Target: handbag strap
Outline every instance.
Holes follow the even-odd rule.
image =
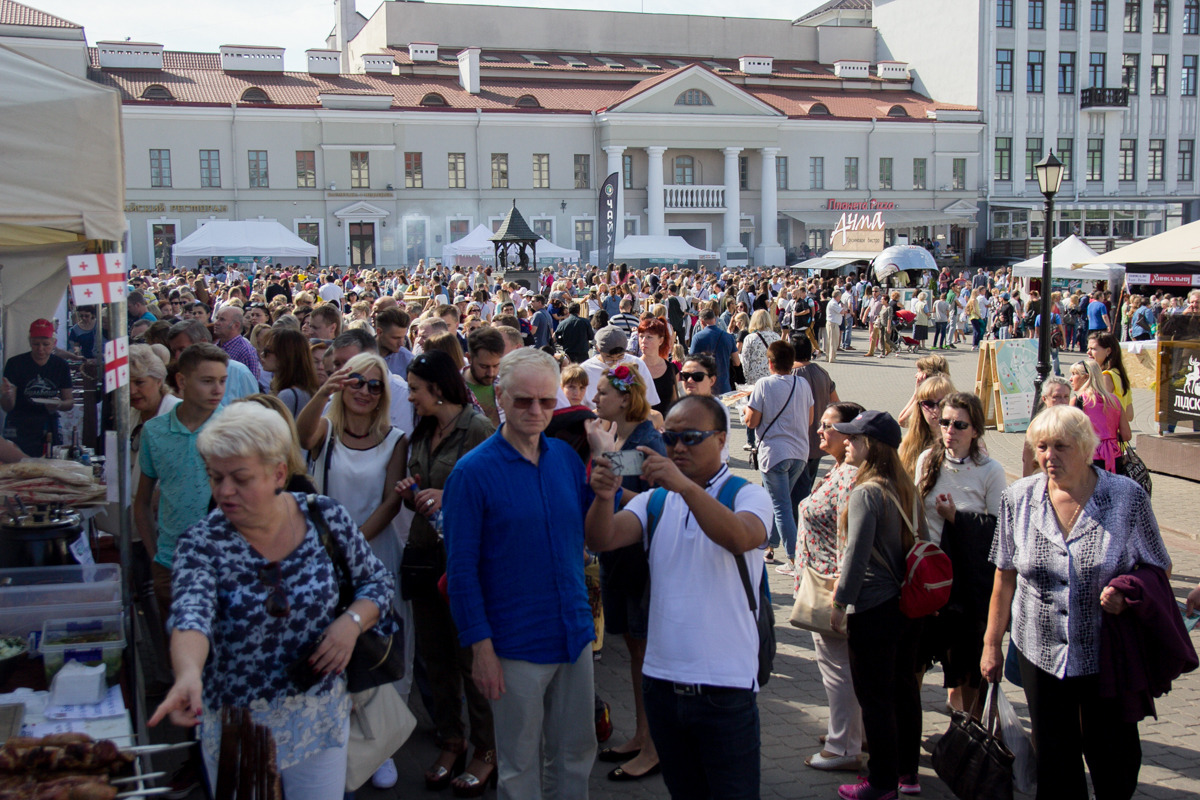
[[[344,554],[340,547],[336,544],[323,512],[318,503],[318,494],[309,494],[306,499],[310,517],[317,530],[322,544],[333,564],[337,578],[339,590],[339,601],[338,608],[339,612],[348,607],[353,600],[353,591],[350,579],[350,570]]]
[[[790,402],[795,393],[797,377],[792,375],[793,379],[792,386],[787,399],[776,414],[764,429],[757,433],[760,443],[772,426],[779,418]]]

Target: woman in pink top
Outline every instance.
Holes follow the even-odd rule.
[[[1098,363],[1090,358],[1076,362],[1070,369],[1070,381],[1076,396],[1073,404],[1085,412],[1100,440],[1093,455],[1094,464],[1110,472],[1116,472],[1117,461],[1121,454],[1120,443],[1131,439],[1131,433],[1120,400],[1106,389]]]

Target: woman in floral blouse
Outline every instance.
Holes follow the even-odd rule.
[[[289,800],[341,800],[345,789],[350,702],[341,674],[349,663],[358,635],[380,621],[380,611],[390,608],[395,583],[343,507],[325,496],[318,499],[319,508],[348,565],[356,600],[338,615],[338,574],[310,517],[305,496],[284,491],[293,439],[281,416],[263,407],[247,403],[229,407],[200,434],[196,447],[204,459],[217,509],[187,530],[177,545],[173,575],[171,654],[177,680],[149,723],[155,725],[168,715],[175,724],[188,727],[200,724],[203,754],[211,785],[215,785],[222,706],[249,708],[256,723],[269,727],[274,737],[284,789]],[[393,623],[385,617],[381,626],[389,633]]]
[[[840,402],[828,405],[821,418],[818,432],[821,450],[833,457],[835,463],[824,480],[800,503],[798,516],[799,536],[796,590],[806,567],[825,578],[837,578],[842,550],[838,537],[838,519],[854,485],[857,468],[845,462],[847,436],[834,430],[833,424],[852,421],[864,408],[856,403]],[[847,640],[813,633],[818,663],[830,708],[825,747],[804,761],[808,766],[823,770],[859,770],[862,766],[861,756],[863,734],[860,708],[852,684]]]

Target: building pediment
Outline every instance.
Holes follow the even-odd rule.
[[[638,113],[758,116],[762,117],[783,116],[782,112],[701,66],[692,64],[667,75],[648,79],[636,85],[606,110],[610,113]]]
[[[979,208],[973,203],[968,200],[961,199],[944,208],[942,212],[953,215],[970,216],[979,214]]]
[[[339,219],[383,219],[390,215],[388,211],[373,205],[369,203],[360,201],[352,204],[334,212],[334,216]]]

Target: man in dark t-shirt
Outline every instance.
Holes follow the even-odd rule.
[[[42,456],[48,431],[53,440],[57,444],[58,426],[58,411],[68,411],[73,405],[72,381],[69,366],[65,360],[53,354],[55,346],[55,332],[53,322],[39,318],[32,323],[29,334],[30,351],[10,358],[4,367],[3,380],[0,384],[0,407],[6,412],[5,437],[11,440],[28,456]]]

